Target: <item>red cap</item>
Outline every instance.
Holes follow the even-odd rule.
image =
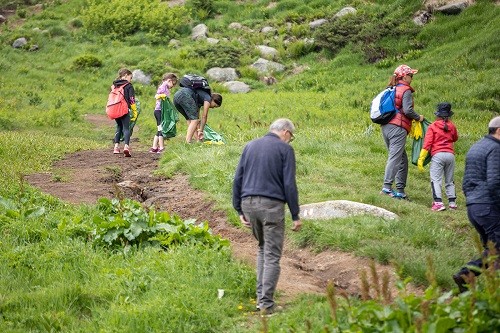
[[[408,65],[402,64],[395,69],[394,74],[398,77],[403,77],[409,74],[414,74],[418,73],[418,70],[410,68]]]

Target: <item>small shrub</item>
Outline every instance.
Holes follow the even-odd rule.
[[[220,45],[220,44],[215,47],[211,45],[204,46],[194,49],[190,56],[195,57],[200,57],[206,59],[207,63],[204,69],[205,71],[212,67],[235,67],[239,66],[240,62],[240,57],[243,50],[231,45]]]
[[[74,18],[69,21],[69,26],[73,28],[79,28],[83,27],[83,23],[81,19],[78,18]]]
[[[289,57],[294,58],[294,59],[299,58],[308,54],[314,50],[314,44],[312,43],[308,43],[304,41],[299,41],[288,44],[287,51],[286,51]]]
[[[73,62],[73,68],[76,69],[95,68],[102,67],[102,61],[96,57],[92,55],[84,55],[77,57]]]
[[[29,105],[35,106],[41,104],[42,100],[42,98],[35,92],[31,91],[27,91],[26,94],[28,98],[28,101]]]

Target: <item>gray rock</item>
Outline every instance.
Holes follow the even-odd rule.
[[[276,31],[276,29],[272,27],[268,26],[264,27],[261,30],[261,32],[266,34],[269,33],[275,33]]]
[[[226,68],[214,67],[209,69],[206,73],[208,78],[215,81],[222,82],[233,81],[239,78],[239,76],[235,68]]]
[[[450,15],[456,15],[461,13],[461,11],[468,7],[468,2],[466,1],[459,1],[454,3],[453,3],[442,6],[435,9],[435,11],[445,14]]]
[[[39,46],[37,44],[33,44],[35,45],[32,45],[29,49],[30,52],[39,50]]]
[[[206,41],[208,43],[214,45],[219,43],[219,39],[213,38],[207,38]]]
[[[266,59],[260,58],[249,67],[255,68],[258,72],[263,73],[273,72],[273,71],[277,72],[281,72],[285,70],[285,66],[276,62],[270,61]]]
[[[313,21],[309,23],[309,27],[312,29],[315,29],[324,24],[328,22],[328,20],[326,19],[320,19]]]
[[[259,45],[255,47],[258,49],[261,56],[267,59],[271,59],[275,58],[278,54],[278,52],[275,48],[263,45]]]
[[[5,16],[1,15],[0,16],[0,24],[6,22],[6,20],[7,20]]]
[[[223,85],[228,88],[228,90],[232,93],[246,93],[250,91],[251,89],[246,83],[238,81],[228,81],[230,82],[225,82]]]
[[[137,69],[132,72],[132,81],[135,82],[140,83],[144,85],[148,85],[150,84],[152,79],[151,76],[152,75],[146,75],[142,70],[138,69]]]
[[[321,220],[325,219],[342,218],[360,215],[370,215],[386,219],[394,220],[399,218],[396,214],[382,208],[371,205],[345,200],[336,200],[332,201],[328,201],[310,204],[300,205],[301,219],[305,220],[310,219]]]
[[[235,22],[233,22],[228,25],[228,27],[229,29],[238,30],[243,28],[243,25],[241,23]]]
[[[427,11],[421,10],[416,13],[413,19],[413,21],[416,25],[421,26],[425,25],[430,19],[432,16],[432,14],[431,13]]]
[[[15,40],[12,45],[13,48],[20,48],[24,47],[27,43],[27,39],[23,37],[22,37]]]
[[[349,7],[345,7],[335,14],[334,17],[335,18],[341,17],[349,14],[353,14],[357,12],[357,10],[355,8],[351,7],[347,6]]]
[[[206,39],[208,35],[208,27],[204,24],[199,24],[193,28],[191,36],[192,40],[195,40]]]
[[[176,39],[171,39],[168,44],[168,46],[172,47],[177,48],[181,46],[181,41],[180,41]]]

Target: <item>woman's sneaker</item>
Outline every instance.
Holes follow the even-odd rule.
[[[130,150],[128,149],[124,149],[123,152],[125,157],[131,157]]]
[[[454,202],[449,202],[449,209],[456,210],[458,207],[456,203]]]
[[[113,154],[120,154],[120,149],[116,147],[115,149],[114,147]]]
[[[152,148],[154,147],[150,148],[149,152],[152,153],[157,153],[159,149],[157,148]]]
[[[433,202],[433,204],[431,210],[434,211],[444,211],[446,209],[443,203],[441,202]]]
[[[164,152],[165,150],[165,148],[159,148],[157,151],[158,154],[160,154]]]

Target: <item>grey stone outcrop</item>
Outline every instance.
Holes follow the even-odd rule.
[[[349,14],[353,14],[357,12],[357,10],[355,8],[351,7],[348,6],[343,8],[338,12],[334,15],[334,18],[336,18],[344,16]]]
[[[278,53],[278,52],[275,48],[264,45],[258,45],[256,47],[263,58],[270,59],[277,57]]]
[[[260,73],[266,73],[275,71],[276,72],[281,72],[285,70],[285,66],[279,63],[267,60],[268,59],[259,58],[258,60],[251,65],[249,66],[255,69]]]
[[[239,76],[235,68],[226,68],[214,67],[209,69],[206,73],[207,77],[212,80],[220,82],[224,82],[238,80]]]
[[[150,84],[152,79],[151,76],[152,75],[146,75],[142,70],[138,69],[137,69],[132,72],[132,81],[135,82],[140,83],[144,85],[148,85]]]
[[[208,27],[204,24],[198,24],[192,30],[192,32],[191,36],[192,40],[199,40],[206,39],[208,36]]]
[[[309,23],[309,27],[312,29],[315,29],[324,24],[328,22],[328,20],[326,19],[320,19],[313,21]]]
[[[219,43],[219,39],[214,38],[210,38],[210,37],[206,39],[206,42],[210,44],[214,45]]]
[[[27,39],[24,37],[22,37],[15,40],[12,45],[13,48],[21,48],[27,45]]]
[[[381,218],[394,220],[399,218],[396,214],[382,208],[375,206],[351,201],[345,200],[335,200],[331,201],[307,204],[300,206],[301,218],[302,220],[311,219],[319,220],[326,219],[343,218],[352,216],[363,215],[370,215]]]
[[[223,85],[228,88],[228,90],[232,93],[246,93],[250,91],[252,89],[246,83],[239,81],[228,81],[230,82],[225,82]]]
[[[442,6],[435,9],[436,12],[438,12],[449,15],[456,15],[461,13],[464,9],[468,7],[469,4],[468,1],[460,1]]]

